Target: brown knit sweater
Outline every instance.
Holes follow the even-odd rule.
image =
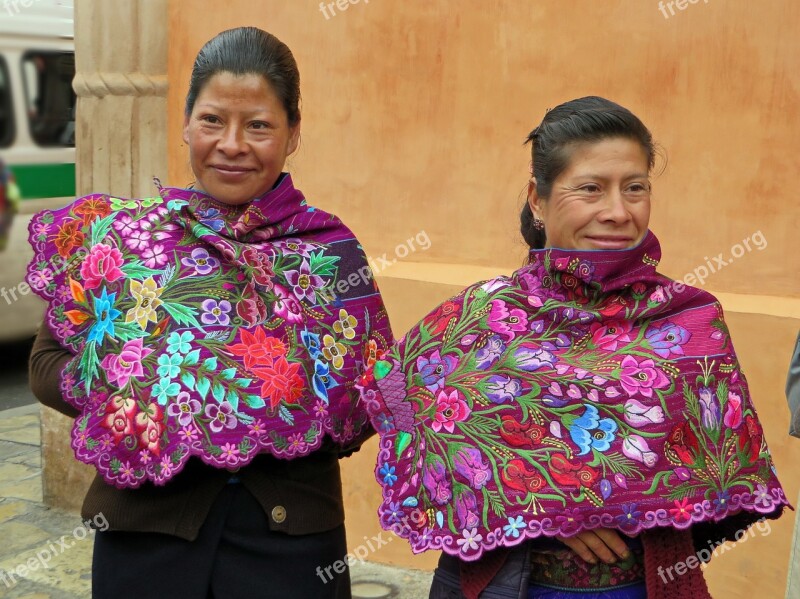
[[[197,538],[199,530],[219,492],[232,477],[230,472],[205,465],[199,459],[190,459],[183,471],[162,487],[147,483],[136,489],[117,489],[96,476],[84,500],[82,511],[83,519],[89,519],[102,512],[111,530],[166,533],[190,540]],[[344,514],[338,452],[331,444],[324,443],[322,448],[307,457],[288,461],[261,454],[249,465],[236,473],[242,484],[255,496],[267,514],[271,529],[294,535],[318,533],[335,528],[344,522]],[[78,416],[78,411],[63,400],[59,386],[61,372],[72,355],[54,339],[47,326],[42,325],[32,350],[29,367],[31,389],[40,402],[70,417]]]

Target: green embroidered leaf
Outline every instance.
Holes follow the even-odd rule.
[[[244,400],[248,407],[255,409],[262,408],[266,406],[264,399],[256,395],[251,394],[244,397]]]
[[[336,264],[340,261],[340,256],[325,256],[323,251],[311,253],[309,263],[312,274],[322,276],[332,277],[336,272]]]
[[[230,390],[227,395],[226,399],[233,407],[234,411],[238,411],[239,403],[239,396],[234,390]]]
[[[234,384],[238,387],[243,389],[249,387],[252,382],[252,379],[246,378],[239,378],[234,381]]]
[[[222,371],[221,374],[222,377],[227,380],[232,380],[236,375],[237,369],[235,368],[229,368]]]
[[[312,426],[304,435],[304,440],[307,444],[311,444],[316,440],[318,433],[316,426]]]
[[[95,220],[92,224],[90,237],[92,246],[99,244],[108,234],[111,228],[114,219],[114,215],[109,215],[104,218]]]
[[[207,396],[208,392],[210,388],[210,380],[207,378],[198,378],[196,385],[196,389],[199,394],[204,401]]]
[[[212,393],[213,397],[220,403],[224,401],[225,397],[225,389],[220,382],[213,385]]]
[[[133,340],[147,336],[147,333],[134,323],[123,323],[115,322],[115,335],[120,341],[125,342]]]
[[[118,458],[113,458],[110,463],[110,466],[112,470],[117,475],[121,467],[121,463]]]
[[[195,317],[195,310],[183,305],[166,302],[161,305],[175,320],[178,324],[185,325],[190,325],[194,327],[201,328],[200,324]]]
[[[87,449],[92,450],[99,445],[98,441],[92,438],[88,438],[86,441],[86,445]]]
[[[136,260],[134,261],[128,262],[122,265],[121,269],[127,278],[143,280],[161,274],[161,271],[148,268],[144,266],[140,260]]]
[[[200,354],[200,349],[195,349],[188,353],[183,360],[183,364],[190,366],[194,366],[198,363]]]
[[[91,386],[94,378],[98,376],[98,370],[99,362],[96,351],[96,341],[91,341],[86,343],[83,354],[81,358],[80,365],[87,389]]]
[[[218,361],[216,357],[211,357],[204,360],[202,368],[210,371],[214,371],[217,369]]]
[[[294,425],[294,417],[285,405],[281,405],[278,414],[281,419],[285,422],[290,425]]]
[[[275,431],[271,431],[270,435],[276,448],[280,450],[285,450],[288,446],[286,438]]]
[[[191,373],[187,372],[181,375],[181,379],[185,387],[190,390],[194,390],[196,381],[195,377]]]

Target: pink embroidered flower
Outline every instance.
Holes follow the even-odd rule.
[[[276,285],[274,289],[279,298],[274,305],[274,311],[276,315],[290,323],[297,323],[302,322],[303,316],[302,307],[297,299],[290,294],[283,286]]]
[[[723,419],[724,425],[732,429],[736,429],[740,427],[743,421],[742,404],[741,396],[733,392],[729,391],[725,414]]]
[[[471,411],[467,404],[459,395],[457,390],[452,390],[449,394],[444,390],[440,391],[436,401],[436,411],[433,422],[431,426],[434,431],[438,432],[443,428],[448,432],[452,433],[454,429],[454,423],[466,420]]]
[[[119,354],[110,354],[106,355],[100,365],[106,373],[108,381],[116,385],[120,389],[124,388],[131,377],[139,377],[143,375],[142,359],[153,353],[154,350],[143,347],[143,338],[138,338],[134,340],[126,342]]]
[[[301,452],[305,449],[307,444],[302,433],[293,433],[288,439],[288,445],[290,450],[294,453]]]
[[[312,273],[308,261],[304,260],[298,270],[287,271],[283,272],[288,284],[292,286],[292,291],[298,300],[306,300],[313,303],[317,302],[315,290],[324,286],[325,282],[321,277]]]
[[[136,415],[135,422],[136,428],[139,434],[139,446],[149,449],[154,455],[159,456],[161,448],[160,446],[161,436],[164,431],[163,416],[161,409],[156,403],[151,403],[143,410]]]
[[[121,214],[113,223],[113,227],[119,232],[122,237],[127,237],[134,231],[138,229],[138,225],[129,214]]]
[[[507,304],[501,300],[493,300],[491,303],[491,311],[488,317],[487,323],[490,329],[506,337],[507,341],[511,341],[516,337],[516,333],[526,331],[528,326],[528,319],[526,313],[522,309],[516,308],[508,309]]]
[[[131,249],[136,251],[140,251],[144,249],[149,245],[151,238],[151,232],[140,230],[133,230],[125,240],[125,244]]]
[[[630,399],[625,402],[624,411],[625,420],[630,424],[637,427],[655,424],[661,424],[664,420],[664,416],[663,409],[659,406],[647,406],[635,399]]]
[[[53,272],[48,266],[40,270],[31,272],[28,277],[28,280],[32,289],[36,291],[42,291],[52,282],[54,277]]]
[[[186,427],[191,424],[195,415],[200,413],[201,409],[201,402],[193,398],[186,392],[180,392],[173,402],[169,406],[167,410],[167,414],[173,417],[177,417],[179,423],[182,427]]]
[[[660,369],[658,369],[652,359],[645,359],[640,362],[633,356],[627,355],[622,361],[621,365],[622,369],[620,376],[620,383],[628,395],[633,395],[637,393],[649,398],[653,396],[653,389],[659,389],[669,386],[669,380]]]
[[[133,416],[137,409],[135,400],[131,398],[125,398],[121,396],[115,396],[110,400],[106,406],[106,411],[107,415],[101,424],[110,431],[113,436],[115,441],[118,442],[126,436],[134,433],[134,423]]]
[[[239,450],[235,444],[227,443],[223,445],[222,444],[221,448],[220,458],[224,460],[227,464],[231,465],[235,465],[239,460]]]
[[[605,324],[597,322],[593,323],[590,327],[590,332],[592,340],[597,347],[606,351],[615,351],[621,347],[631,342],[632,323],[628,321],[611,321]]]
[[[640,462],[650,468],[654,467],[658,460],[658,455],[651,450],[646,440],[642,437],[638,435],[631,435],[623,440],[623,452],[627,457]]]
[[[121,252],[115,247],[103,244],[97,244],[91,248],[89,254],[81,265],[80,273],[84,280],[84,289],[96,289],[104,280],[110,283],[124,277],[123,273],[120,269],[124,261]]]
[[[152,269],[158,269],[165,265],[168,260],[168,256],[163,245],[159,244],[156,244],[144,250],[142,254],[145,266]]]
[[[195,440],[199,438],[199,434],[197,429],[192,425],[180,429],[179,435],[183,441],[190,443]]]

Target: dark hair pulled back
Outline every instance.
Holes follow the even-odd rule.
[[[607,138],[622,137],[631,139],[639,143],[647,156],[649,170],[653,169],[656,152],[651,133],[639,119],[627,109],[609,100],[594,95],[566,102],[548,111],[540,124],[527,137],[525,143],[531,143],[533,172],[539,197],[549,198],[554,180],[568,167],[574,145],[584,142],[596,142]],[[531,249],[543,249],[546,243],[545,231],[534,229],[532,211],[527,200],[520,215],[521,233]]]
[[[286,45],[273,35],[255,27],[242,27],[223,31],[207,42],[198,53],[193,66],[185,108],[185,114],[190,116],[197,98],[208,81],[215,75],[221,72],[227,72],[237,75],[253,74],[263,76],[279,99],[287,114],[289,126],[295,126],[300,120],[300,103],[299,71],[292,53]]]

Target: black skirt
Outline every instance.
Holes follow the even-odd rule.
[[[344,525],[322,533],[295,536],[270,530],[267,516],[259,503],[241,484],[229,484],[222,490],[194,542],[161,533],[114,531],[97,531],[94,546],[92,581],[93,599],[240,599],[351,599],[350,581],[344,558],[347,552]]]

